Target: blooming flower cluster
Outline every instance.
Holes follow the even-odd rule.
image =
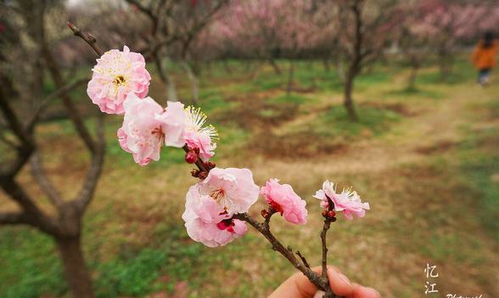
[[[305,224],[308,212],[305,207],[307,203],[294,192],[292,187],[288,184],[280,185],[277,179],[271,179],[267,181],[265,186],[261,188],[261,193],[265,198],[267,202],[273,209],[281,214],[289,222],[296,224]]]
[[[109,51],[103,54],[97,61],[97,65],[92,69],[93,73],[92,78],[88,84],[87,92],[93,103],[97,104],[102,112],[110,114],[124,114],[124,102],[129,94],[132,93],[136,95],[140,98],[144,98],[148,92],[151,77],[145,66],[145,58],[139,53],[131,52],[126,45],[122,51],[115,49]]]
[[[166,110],[150,97],[147,97],[149,83],[151,78],[145,67],[145,59],[140,53],[131,52],[126,45],[122,51],[114,49],[105,53],[97,60],[97,64],[93,69],[93,76],[88,85],[87,93],[94,103],[98,105],[102,112],[110,114],[124,114],[123,126],[117,132],[120,145],[122,149],[132,154],[135,162],[143,166],[159,159],[162,145],[176,147],[187,146],[191,151],[191,161],[195,162],[199,156],[201,160],[206,161],[213,156],[216,147],[217,131],[211,126],[204,126],[206,117],[200,110],[192,107],[185,107],[181,102],[168,102]]]
[[[93,75],[88,87],[88,94],[92,100],[103,112],[111,114],[124,114],[123,126],[118,129],[117,135],[121,148],[132,155],[135,162],[143,166],[160,159],[160,151],[163,146],[182,148],[186,151],[185,161],[196,164],[199,169],[192,172],[201,181],[190,187],[186,195],[185,211],[182,216],[189,237],[210,247],[222,246],[245,234],[247,230],[246,222],[239,219],[238,215],[247,213],[261,195],[269,206],[262,214],[268,221],[273,213],[280,213],[285,220],[293,224],[306,224],[308,213],[305,201],[297,195],[289,184],[280,184],[277,179],[269,179],[262,188],[255,184],[252,173],[249,169],[229,168],[217,168],[209,159],[215,155],[217,133],[214,127],[206,124],[206,115],[194,107],[185,107],[182,103],[169,101],[165,109],[151,98],[147,96],[150,76],[145,67],[145,60],[141,54],[132,52],[125,46],[123,51],[111,50],[102,55],[93,69]],[[334,218],[335,212],[342,212],[347,219],[364,216],[369,207],[369,203],[362,203],[357,193],[347,190],[337,193],[333,182],[325,181],[322,189],[316,192],[315,197],[321,201],[321,206],[325,209],[326,215]]]
[[[324,181],[322,189],[317,191],[314,197],[321,200],[321,205],[324,209],[339,212],[343,212],[345,218],[349,219],[353,219],[354,216],[359,217],[365,217],[365,211],[370,209],[369,203],[361,201],[360,197],[356,192],[349,189],[343,189],[342,192],[337,194],[335,184],[329,181]]]

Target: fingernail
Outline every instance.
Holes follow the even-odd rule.
[[[323,298],[325,294],[325,292],[323,291],[317,291],[314,296],[313,298]]]

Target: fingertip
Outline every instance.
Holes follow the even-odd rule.
[[[353,295],[354,298],[381,298],[381,297],[380,293],[376,290],[372,288],[366,287],[356,284],[354,284],[354,288]]]
[[[334,293],[337,295],[345,296],[350,295],[353,293],[353,286],[349,279],[335,267],[332,266],[328,268],[328,277],[330,286]]]

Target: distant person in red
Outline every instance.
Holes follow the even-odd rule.
[[[474,64],[478,71],[478,77],[477,81],[480,85],[484,86],[488,84],[491,70],[496,64],[496,57],[497,45],[492,32],[486,32],[483,37],[478,44],[475,49],[472,56],[472,60]]]

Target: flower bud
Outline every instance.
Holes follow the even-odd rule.
[[[196,162],[198,158],[198,156],[194,151],[190,150],[185,155],[185,160],[187,163],[191,163],[191,164]]]
[[[267,217],[269,214],[267,210],[263,209],[262,211],[261,209],[261,213],[262,217],[267,218]]]
[[[197,177],[202,180],[206,178],[208,175],[208,173],[203,171],[200,171]]]

